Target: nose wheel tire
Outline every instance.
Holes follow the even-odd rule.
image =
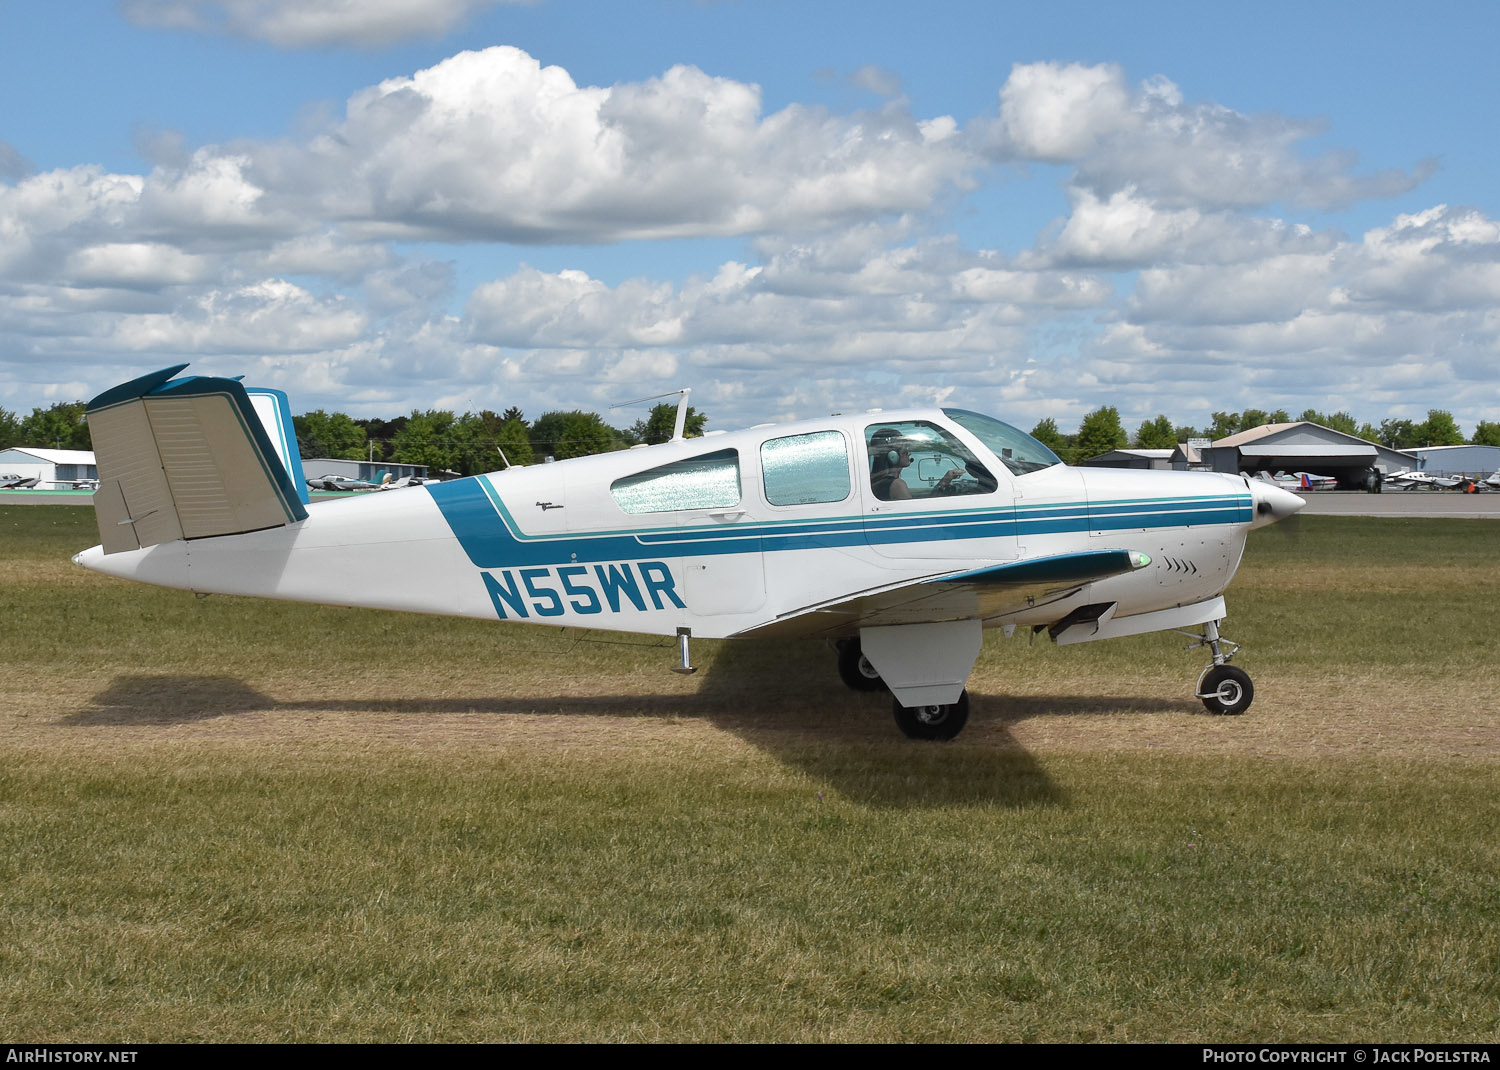
[[[885,685],[879,673],[863,654],[860,643],[856,638],[839,643],[838,649],[838,669],[840,677],[847,687],[856,691],[868,692],[884,690]]]
[[[906,736],[913,739],[932,741],[944,741],[953,739],[964,728],[969,716],[969,698],[966,690],[961,693],[957,702],[945,705],[939,704],[905,707],[897,700],[894,704],[894,715],[897,725]]]
[[[1210,667],[1200,680],[1197,695],[1209,712],[1218,715],[1239,715],[1249,708],[1253,699],[1254,689],[1249,675],[1237,667],[1228,664]]]

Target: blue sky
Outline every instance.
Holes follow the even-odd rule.
[[[590,408],[687,384],[718,427],[862,406],[961,399],[1025,426],[1048,414],[1066,428],[1098,404],[1116,404],[1129,426],[1160,413],[1200,426],[1218,408],[1345,409],[1372,421],[1447,407],[1466,425],[1500,418],[1500,218],[1493,4],[1252,4],[744,3],[443,0],[77,0],[67,5],[0,0],[0,406],[15,410],[93,394],[131,375],[176,362],[288,389],[295,406],[389,415],[419,407]]]

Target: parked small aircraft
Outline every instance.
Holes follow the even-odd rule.
[[[0,490],[31,489],[40,488],[46,485],[62,489],[83,489],[92,490],[97,488],[97,480],[88,477],[62,480],[45,480],[38,476],[24,476],[14,473],[0,474]]]
[[[1226,613],[1223,594],[1239,564],[1249,530],[1294,514],[1304,502],[1278,487],[1226,474],[1070,468],[1034,438],[996,419],[960,409],[877,410],[684,439],[685,391],[671,442],[431,484],[405,494],[369,494],[308,505],[284,393],[246,389],[233,379],[175,376],[181,365],[124,384],[95,397],[87,411],[102,482],[94,500],[102,543],[75,556],[77,564],[112,575],[185,589],[677,637],[681,673],[691,673],[690,638],[811,637],[834,641],[841,675],[851,688],[890,690],[899,727],[915,739],[952,739],[969,717],[966,685],[986,627],[1028,628],[1063,644],[1185,628],[1212,654],[1194,692],[1213,713],[1240,714],[1254,697],[1250,676],[1229,662],[1237,647],[1217,630]]]
[[[440,481],[429,477],[410,476],[396,477],[387,472],[378,485],[374,489],[381,491],[386,491],[424,485],[428,483],[438,482]]]
[[[326,474],[305,480],[307,485],[313,489],[334,492],[368,491],[378,489],[375,483],[350,477],[333,474]]]
[[[1463,490],[1476,481],[1468,477],[1460,476],[1437,476],[1414,470],[1402,470],[1385,477],[1384,483],[1401,489],[1452,490]]]
[[[1274,475],[1264,471],[1256,472],[1255,478],[1261,481],[1271,483],[1283,489],[1294,491],[1325,490],[1337,489],[1338,481],[1336,477],[1318,475],[1305,472],[1288,473],[1280,472]]]

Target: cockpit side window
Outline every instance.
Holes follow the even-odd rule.
[[[839,502],[849,497],[852,488],[848,452],[844,436],[836,430],[769,439],[761,446],[761,461],[766,499],[771,505],[780,506]]]
[[[615,480],[611,485],[611,494],[623,512],[633,514],[663,512],[690,509],[728,508],[739,504],[741,496],[738,450],[728,449],[674,462]]]
[[[870,484],[874,497],[889,501],[957,495],[986,494],[996,490],[998,481],[961,442],[938,426],[925,420],[868,424],[866,431]]]

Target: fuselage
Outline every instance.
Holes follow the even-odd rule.
[[[1235,574],[1249,529],[1263,520],[1263,503],[1287,492],[1226,474],[1070,469],[1018,431],[1016,442],[954,410],[914,409],[839,416],[727,433],[311,505],[305,520],[260,532],[170,542],[105,556],[98,546],[77,556],[80,565],[115,575],[190,590],[619,631],[725,637],[792,621],[791,634],[838,636],[838,626],[820,622],[817,607],[923,580],[1031,558],[1102,549],[1125,549],[1150,555],[1150,567],[1092,582],[1066,597],[985,620],[985,626],[1048,624],[1089,603],[1116,602],[1115,618],[1201,602],[1222,592]]]

